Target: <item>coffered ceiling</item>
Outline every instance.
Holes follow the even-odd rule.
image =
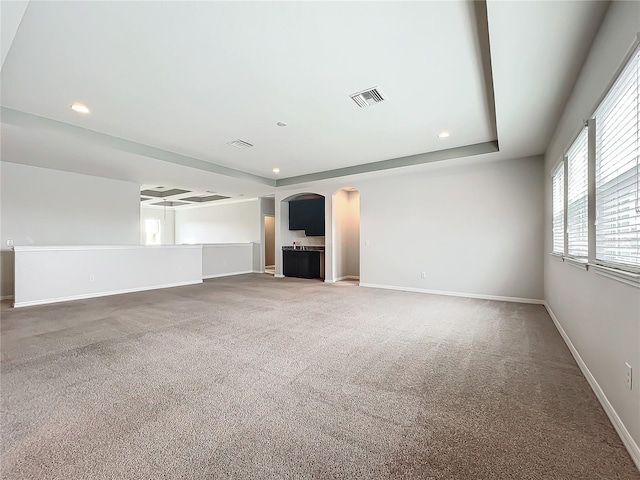
[[[2,105],[2,160],[157,185],[167,184],[192,191],[216,191],[225,196],[266,194],[284,186],[342,176],[355,176],[463,157],[506,159],[543,153],[607,4],[598,2],[115,2],[46,2],[2,2],[3,26]],[[385,100],[362,108],[349,96],[375,86]],[[18,27],[5,24],[16,17],[16,4],[27,5]],[[69,108],[76,101],[88,106],[90,114],[78,114]],[[245,149],[228,144],[238,139],[250,145]]]

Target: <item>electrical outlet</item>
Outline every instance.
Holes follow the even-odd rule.
[[[629,363],[625,363],[626,369],[626,382],[629,390],[631,390],[633,385],[632,380],[632,368],[630,364]]]
[[[369,240],[365,240],[365,246],[369,246],[370,244]]]
[[[95,276],[93,275],[89,275],[89,281],[93,281],[91,282],[95,281]]]
[[[426,278],[426,272],[421,272],[421,278],[424,279]]]
[[[8,239],[6,242],[7,246],[11,247],[14,246],[14,241],[12,239]]]

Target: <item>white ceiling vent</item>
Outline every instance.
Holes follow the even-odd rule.
[[[248,148],[253,146],[253,145],[245,141],[239,139],[226,143],[229,145],[239,149],[243,149]]]
[[[350,96],[356,104],[362,108],[384,101],[385,99],[381,92],[380,92],[376,86],[371,88],[351,95]]]

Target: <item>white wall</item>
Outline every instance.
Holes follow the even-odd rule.
[[[261,196],[260,201],[262,212],[263,215],[267,215],[274,216],[275,214],[275,201],[274,197],[262,197]]]
[[[161,240],[161,245],[171,245],[175,243],[175,211],[171,208],[167,208],[166,211],[162,208],[145,207],[141,207],[140,212],[140,244],[145,246],[146,240],[145,223],[147,219],[160,220]]]
[[[621,436],[634,455],[640,469],[640,451],[636,448],[640,441],[640,289],[600,276],[593,271],[583,271],[545,255],[545,299],[597,384],[595,391],[601,391],[628,433],[626,440],[624,430]],[[640,30],[640,2],[612,2],[596,38],[546,154],[545,163],[545,252],[552,252],[551,170],[581,126],[584,119],[589,118],[621,66]],[[633,391],[627,388],[625,380],[625,361],[632,365],[635,376]]]
[[[15,245],[108,245],[139,244],[139,186],[134,183],[120,181],[17,164],[2,162],[0,166],[1,172],[1,244],[2,282],[1,293],[3,297],[13,295],[13,254],[7,246],[7,240],[12,239]]]
[[[202,275],[204,279],[249,273],[254,271],[254,244],[250,243],[240,243],[236,244],[219,244],[203,245],[202,258]]]
[[[247,243],[252,242],[261,243],[261,232],[260,203],[257,198],[251,200],[234,203],[184,209],[177,209],[175,213],[175,244],[192,243]]]
[[[365,284],[491,296],[542,299],[543,291],[543,160],[541,156],[460,167],[451,166],[353,185],[360,191],[361,237],[360,283]],[[421,272],[426,272],[426,278],[421,279]]]
[[[19,307],[122,293],[198,283],[202,282],[203,259],[201,246],[113,246],[34,247],[16,247],[15,306]]]

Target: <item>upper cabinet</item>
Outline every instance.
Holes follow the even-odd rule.
[[[324,197],[310,199],[289,201],[289,230],[304,230],[307,236],[325,236],[325,201]]]

